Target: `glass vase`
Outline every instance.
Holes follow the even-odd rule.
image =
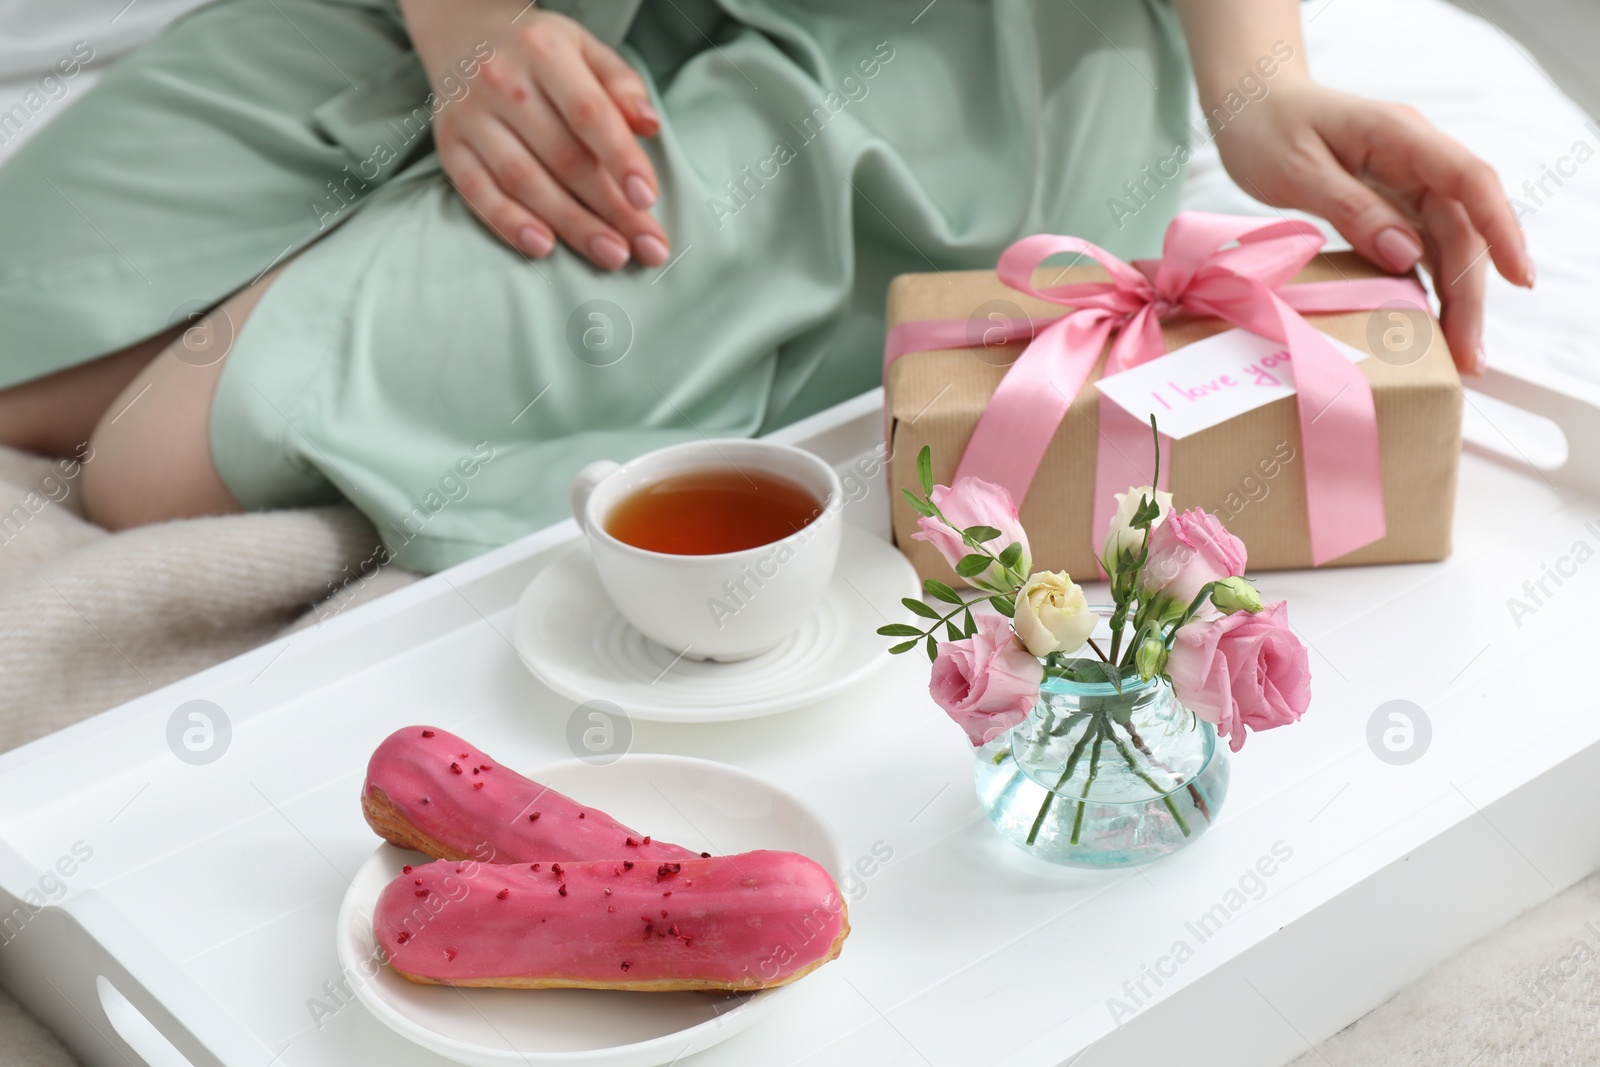
[[[1226,748],[1218,744],[1214,728],[1181,705],[1164,677],[1142,682],[1136,671],[1125,671],[1119,687],[1111,681],[1080,681],[1064,676],[1058,665],[1050,665],[1036,705],[1024,721],[977,750],[976,787],[981,804],[997,831],[1024,851],[1052,863],[1078,867],[1109,868],[1139,865],[1175,851],[1199,837],[1214,820],[1226,794],[1229,775]]]

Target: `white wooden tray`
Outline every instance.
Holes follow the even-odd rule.
[[[802,982],[768,1020],[685,1064],[1121,1065],[1132,1061],[1274,1066],[1373,1007],[1448,954],[1600,866],[1600,826],[1592,803],[1600,773],[1600,697],[1590,674],[1600,559],[1574,563],[1577,541],[1600,550],[1600,407],[1593,390],[1491,374],[1482,389],[1550,417],[1565,431],[1569,457],[1540,471],[1523,460],[1553,454],[1509,410],[1469,393],[1469,430],[1513,458],[1472,450],[1463,459],[1454,557],[1440,564],[1261,575],[1263,592],[1291,600],[1294,623],[1313,648],[1316,700],[1303,725],[1253,737],[1234,765],[1233,788],[1218,825],[1195,847],[1139,871],[1105,875],[1045,868],[1007,846],[981,820],[963,738],[926,697],[926,662],[904,656],[852,692],[786,715],[715,726],[635,723],[634,749],[718,758],[770,778],[821,810],[857,869],[845,883],[854,931],[840,960]],[[459,731],[514,766],[565,758],[569,702],[542,688],[517,660],[509,640],[518,593],[575,529],[564,523],[0,757],[0,981],[95,1065],[423,1065],[443,1062],[391,1034],[344,991],[332,934],[341,896],[373,845],[356,803],[368,753],[395,726],[425,720]],[[778,435],[851,466],[881,441],[880,395],[869,394]],[[227,748],[215,762],[190,766],[168,750],[168,719],[189,700],[212,701],[232,725]],[[1431,724],[1431,740],[1415,762],[1393,766],[1368,747],[1369,722],[1382,704],[1409,700]],[[848,518],[883,533],[886,489],[873,477]],[[1547,594],[1526,614],[1507,606],[1543,578]]]

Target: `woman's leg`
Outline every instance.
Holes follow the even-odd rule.
[[[91,450],[83,466],[83,496],[89,517],[99,525],[115,530],[181,518],[238,513],[243,510],[219,476],[210,448],[210,417],[216,386],[237,333],[281,268],[238,292],[178,333],[131,378],[103,411],[88,438]]]
[[[62,456],[72,454],[85,443],[115,398],[180,332],[175,328],[108,355],[0,391],[0,444],[45,455]]]

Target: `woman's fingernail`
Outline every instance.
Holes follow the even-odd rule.
[[[640,120],[650,124],[660,125],[660,116],[643,97],[636,99],[634,106],[635,113]]]
[[[640,210],[648,209],[656,200],[656,194],[647,180],[638,174],[629,174],[624,181],[623,188],[627,198],[634,207]]]
[[[1532,259],[1524,253],[1524,258],[1526,281],[1526,287],[1532,289],[1536,282],[1536,267]]]
[[[1373,243],[1385,266],[1396,272],[1410,271],[1422,257],[1422,248],[1415,238],[1399,227],[1388,227],[1380,232]]]
[[[641,263],[650,267],[660,266],[666,262],[670,254],[667,245],[660,239],[653,235],[646,234],[635,238],[633,242],[634,256]]]
[[[615,270],[626,264],[630,257],[627,245],[619,238],[610,234],[600,234],[589,241],[589,249],[593,258],[599,265],[608,270]]]
[[[1480,377],[1485,373],[1487,363],[1486,351],[1480,343],[1475,351],[1473,375]]]
[[[519,231],[518,238],[519,243],[528,254],[537,258],[542,258],[550,253],[554,246],[554,241],[551,236],[532,226],[526,226]]]

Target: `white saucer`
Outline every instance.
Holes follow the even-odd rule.
[[[415,1043],[452,1060],[475,1067],[555,1067],[656,1067],[710,1047],[745,1029],[769,1011],[786,987],[728,997],[694,993],[638,993],[621,991],[469,989],[413,984],[383,965],[368,979],[376,953],[371,917],[378,895],[404,864],[429,862],[425,856],[383,844],[357,873],[341,906],[336,933],[338,957],[360,1000],[381,1022]],[[530,772],[531,778],[616,816],[621,821],[687,847],[724,855],[761,848],[799,852],[814,859],[838,879],[844,867],[840,848],[822,819],[806,803],[748,773],[726,765],[687,757],[631,754],[602,767],[573,759]]]
[[[889,642],[874,633],[881,624],[903,618],[902,597],[918,597],[920,585],[912,566],[894,546],[862,529],[846,523],[836,570],[823,604],[777,648],[744,661],[721,663],[686,659],[640,634],[619,615],[600,582],[586,543],[581,541],[548,565],[529,583],[518,604],[512,641],[528,668],[553,690],[579,703],[603,698],[640,719],[676,722],[715,722],[763,716],[815,703],[847,688],[886,661]]]

